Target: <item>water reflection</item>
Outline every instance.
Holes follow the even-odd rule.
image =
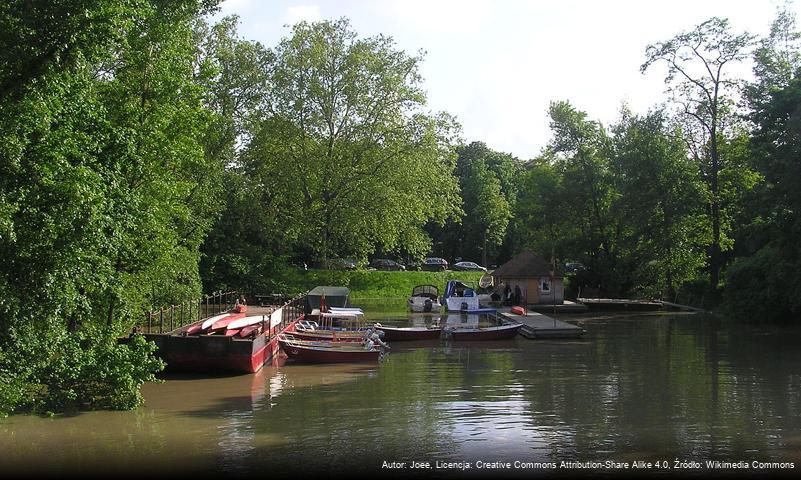
[[[587,338],[579,341],[531,341],[520,338],[510,341],[461,343],[440,341],[395,343],[389,356],[379,365],[313,365],[291,364],[268,367],[254,375],[226,376],[170,375],[164,383],[145,385],[146,406],[134,412],[92,412],[64,418],[13,417],[0,421],[0,463],[4,468],[66,472],[93,468],[130,473],[216,469],[234,473],[308,471],[352,472],[375,469],[382,460],[437,460],[518,459],[537,461],[606,457],[624,460],[743,458],[801,461],[801,422],[797,414],[801,400],[801,353],[796,347],[801,337],[799,329],[768,329],[728,324],[696,316],[630,316],[586,321]],[[381,313],[369,317],[382,323],[479,322],[479,316],[415,316]]]

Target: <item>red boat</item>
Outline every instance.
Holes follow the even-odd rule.
[[[363,318],[363,314],[359,308],[359,312],[325,312],[319,314],[319,318],[323,323],[322,327],[313,321],[302,320],[297,322],[289,331],[295,339],[315,341],[346,342],[360,342],[364,341],[366,333],[373,328],[366,327]],[[349,329],[334,329],[333,322],[336,318],[346,322],[351,325]]]
[[[521,322],[520,324],[514,324],[486,327],[450,328],[445,329],[447,335],[451,336],[453,340],[474,341],[496,340],[505,339],[510,339],[516,336],[519,330],[523,325]]]
[[[343,363],[366,362],[378,362],[382,352],[376,347],[369,349],[361,344],[338,342],[314,342],[295,339],[292,335],[280,334],[278,340],[280,347],[288,357],[300,361],[311,363]]]
[[[384,341],[404,341],[423,340],[438,339],[441,335],[442,331],[442,327],[438,326],[427,327],[423,326],[419,327],[390,327],[380,325],[375,328],[384,333]]]
[[[235,313],[227,312],[208,319],[164,333],[146,333],[145,336],[155,342],[158,348],[157,353],[167,364],[169,370],[220,371],[225,370],[252,373],[261,369],[265,363],[274,359],[279,352],[277,335],[294,325],[295,321],[303,318],[301,310],[298,305],[302,298],[281,306],[255,307],[251,309],[252,318],[245,319],[245,313]],[[222,319],[232,320],[226,327],[235,326],[240,328],[221,328],[217,330],[210,330],[211,325]],[[209,330],[202,331],[203,323],[208,325]]]

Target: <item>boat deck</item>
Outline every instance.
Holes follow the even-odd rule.
[[[502,319],[522,323],[524,326],[520,329],[519,333],[526,338],[531,339],[575,338],[581,337],[587,331],[583,328],[548,316],[538,312],[528,311],[526,315],[518,315],[511,313],[510,308],[506,307],[498,310],[498,314]]]

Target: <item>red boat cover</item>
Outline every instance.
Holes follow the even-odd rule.
[[[254,332],[256,331],[261,327],[258,325],[252,325],[241,329],[239,332],[239,336],[243,338],[245,338]]]
[[[187,335],[191,335],[196,334],[200,332],[202,328],[202,324],[198,323],[189,327],[186,331]]]

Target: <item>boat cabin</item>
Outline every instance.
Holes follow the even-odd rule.
[[[347,307],[349,300],[349,288],[340,286],[317,286],[308,293],[306,297],[305,313],[309,315],[315,310],[319,310],[323,303],[327,309],[333,307]]]

